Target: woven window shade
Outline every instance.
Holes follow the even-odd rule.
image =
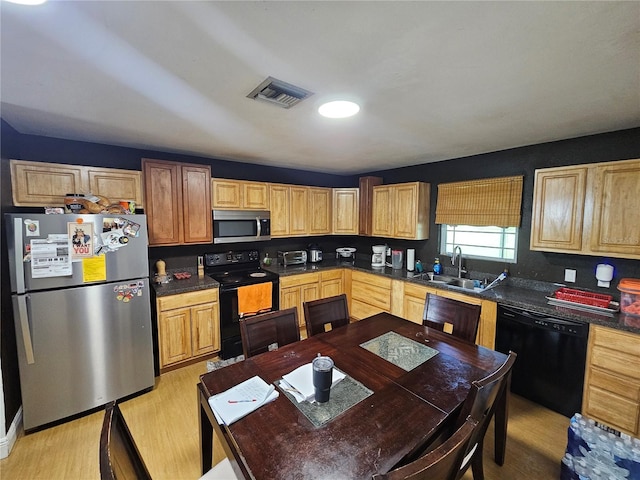
[[[521,219],[521,209],[523,176],[513,176],[442,184],[438,184],[438,189],[435,224],[510,227],[519,227]]]

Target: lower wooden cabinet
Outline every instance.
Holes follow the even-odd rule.
[[[304,274],[285,276],[280,278],[280,309],[283,310],[288,308],[297,307],[300,327],[305,327],[303,303],[309,301],[334,296],[344,293],[344,269],[336,269],[334,270],[325,270],[320,272],[302,273]]]
[[[351,298],[350,313],[351,317],[358,320],[383,312],[387,312],[391,313],[391,292],[392,280],[389,278],[353,270],[351,278]]]
[[[391,299],[391,313],[421,325],[427,293],[439,295],[475,305],[481,305],[481,312],[476,343],[491,349],[495,349],[495,339],[497,312],[497,303],[464,294],[399,280],[394,280],[392,284]]]
[[[394,279],[373,273],[338,268],[336,269],[285,276],[280,278],[280,310],[297,306],[300,322],[300,327],[304,326],[303,302],[346,293],[350,300],[349,307],[351,319],[358,320],[383,312],[387,312],[414,322],[421,324],[427,292],[469,303],[481,305],[481,314],[476,343],[491,349],[495,349],[495,339],[497,312],[497,303],[461,293],[436,288],[398,279]]]
[[[413,322],[420,324],[422,324],[425,303],[427,293],[436,294],[436,288],[429,287],[408,282],[402,282],[401,298],[401,302],[394,302],[394,306],[398,304],[401,308],[402,312],[391,312]]]
[[[495,350],[495,341],[497,314],[497,303],[489,300],[485,300],[460,293],[446,290],[437,290],[437,294],[460,301],[476,305],[481,305],[481,311],[479,325],[476,340],[476,344]]]
[[[588,417],[635,437],[640,436],[640,335],[590,324],[590,329],[585,376],[582,413]]]
[[[326,298],[342,294],[345,290],[344,285],[344,269],[335,269],[337,270],[320,271],[320,294],[319,298]]]
[[[159,343],[160,365],[161,370],[185,362],[212,354],[220,350],[220,331],[218,293],[218,289],[206,289],[182,294],[160,297],[156,299]]]
[[[283,310],[288,308],[297,307],[300,328],[305,325],[304,318],[303,302],[314,300],[319,299],[319,281],[320,275],[317,271],[313,273],[307,273],[282,277],[280,279],[280,309]]]

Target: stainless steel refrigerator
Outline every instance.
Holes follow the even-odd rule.
[[[27,431],[153,387],[154,373],[148,264],[148,245],[146,217],[141,215],[6,214],[8,250],[22,398],[24,427]]]

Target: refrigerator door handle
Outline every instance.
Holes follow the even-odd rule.
[[[35,362],[33,347],[30,328],[26,294],[17,296],[18,312],[21,331],[23,339],[27,363],[30,364],[34,364]]]
[[[16,281],[16,293],[19,294],[25,293],[26,290],[25,286],[25,282],[24,259],[22,258],[23,252],[23,237],[22,233],[23,223],[23,218],[14,218],[14,243],[15,253],[14,257]]]

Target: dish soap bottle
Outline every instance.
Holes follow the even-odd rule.
[[[433,267],[433,271],[435,275],[441,275],[442,273],[442,266],[440,263],[439,258],[436,257],[434,263]]]

